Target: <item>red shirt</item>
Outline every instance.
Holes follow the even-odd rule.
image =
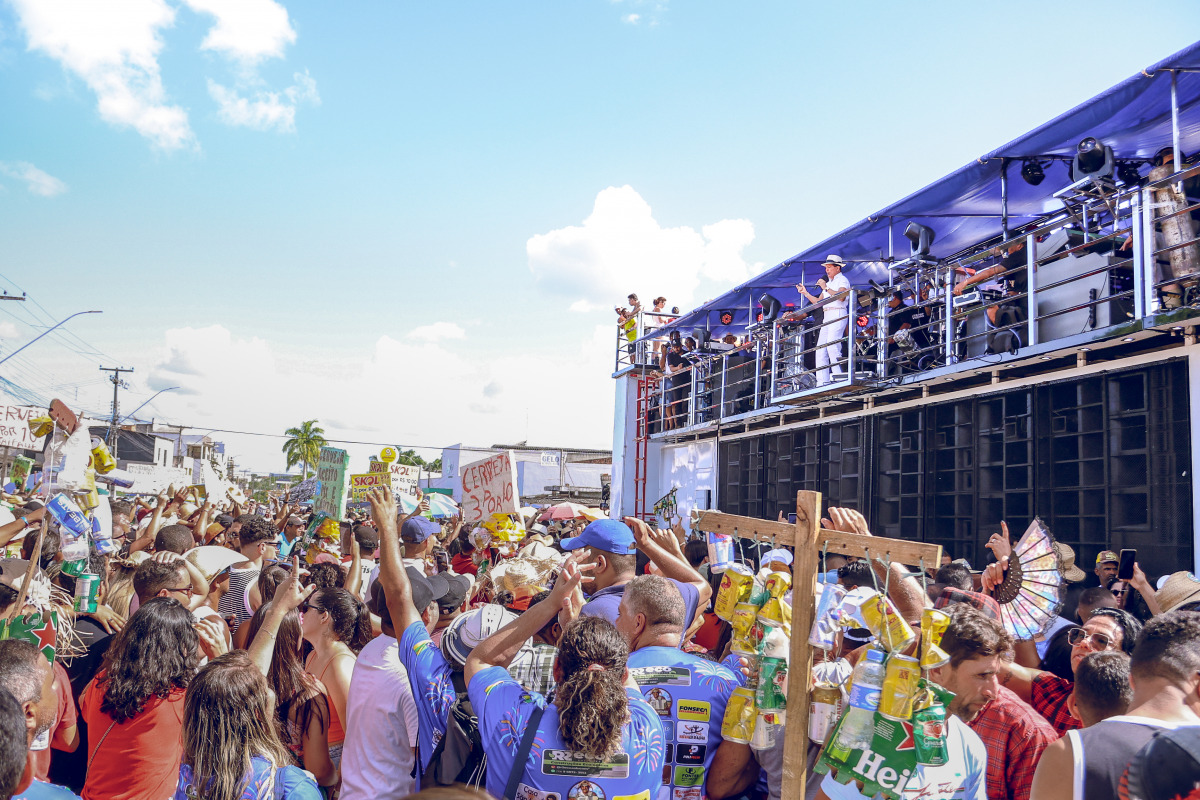
[[[1071,715],[1066,703],[1073,692],[1073,683],[1048,672],[1044,672],[1033,679],[1031,686],[1031,704],[1034,710],[1043,716],[1061,737],[1068,731],[1082,728],[1082,723]]]
[[[984,743],[988,752],[986,780],[988,800],[1028,800],[1036,767],[1044,748],[1060,737],[1044,718],[1009,689],[1000,686],[998,695],[983,707],[975,719],[968,723]]]
[[[82,794],[83,800],[155,800],[172,797],[177,787],[182,753],[183,711],[186,689],[173,689],[167,698],[151,697],[145,702],[142,712],[135,717],[119,724],[101,709],[105,688],[103,671],[85,689],[81,697],[80,712],[88,726],[89,766]]]

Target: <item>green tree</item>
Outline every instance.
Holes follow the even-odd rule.
[[[298,464],[303,465],[303,475],[306,480],[309,473],[309,467],[318,461],[321,448],[325,446],[324,429],[320,427],[317,420],[304,421],[300,426],[287,429],[285,434],[288,438],[285,442],[282,449],[287,457],[286,470]]]
[[[426,467],[426,462],[412,448],[399,453],[397,459],[398,464],[411,466]]]

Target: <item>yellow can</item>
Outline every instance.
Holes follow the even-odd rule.
[[[733,633],[731,644],[731,652],[741,655],[757,655],[759,648],[764,636],[764,628],[758,620],[758,607],[751,603],[740,603],[735,606],[733,617],[730,622]]]
[[[882,716],[895,720],[909,720],[913,712],[913,705],[918,691],[921,667],[917,658],[894,654],[888,658],[878,711]]]
[[[91,441],[92,464],[97,474],[106,474],[117,467],[117,463],[111,454],[104,440],[94,436]]]
[[[876,638],[879,646],[890,652],[902,651],[916,640],[916,634],[908,623],[899,615],[891,601],[883,595],[875,594],[861,604],[861,613],[867,627]]]
[[[721,730],[724,739],[733,742],[743,744],[749,744],[753,738],[757,714],[754,691],[744,687],[734,689],[727,703],[722,723]]]
[[[748,601],[753,590],[754,574],[750,569],[740,564],[731,564],[723,574],[714,607],[714,612],[718,618],[731,622],[737,605]]]
[[[932,669],[948,663],[950,659],[949,655],[939,646],[942,638],[950,622],[950,616],[943,611],[935,609],[925,609],[922,614],[921,631],[921,644],[920,667],[924,669]]]

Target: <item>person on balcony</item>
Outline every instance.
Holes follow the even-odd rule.
[[[847,325],[848,296],[851,286],[842,272],[845,261],[838,255],[830,255],[823,264],[827,278],[817,280],[822,292],[816,297],[801,284],[796,287],[810,303],[827,301],[822,309],[824,319],[818,339],[816,353],[818,384],[828,383],[832,377],[839,378],[843,375],[841,340],[845,337]]]

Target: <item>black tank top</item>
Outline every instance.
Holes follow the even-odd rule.
[[[1075,731],[1082,745],[1082,754],[1075,754],[1076,759],[1082,756],[1084,767],[1083,784],[1084,796],[1075,800],[1118,800],[1118,785],[1125,770],[1139,750],[1163,727],[1171,727],[1155,720],[1127,716],[1110,718],[1093,726]]]

